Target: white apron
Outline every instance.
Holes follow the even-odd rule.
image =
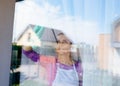
[[[79,86],[79,81],[78,74],[76,70],[74,63],[73,65],[73,69],[70,69],[68,70],[60,68],[58,64],[57,71],[57,72],[55,80],[53,82],[52,86]]]

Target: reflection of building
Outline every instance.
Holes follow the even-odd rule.
[[[56,36],[57,34],[61,32],[61,31],[50,28],[40,26],[36,25],[30,25],[32,24],[28,25],[28,26],[25,30],[17,40],[17,44],[19,45],[23,45],[38,46],[45,46],[43,45],[47,46],[46,45],[50,46],[54,46],[54,43],[55,45],[57,41]]]
[[[57,37],[56,39],[57,34],[61,33],[61,32],[60,30],[56,30],[52,28],[49,28],[37,25],[33,25],[29,24],[25,30],[23,32],[18,38],[16,42],[17,42],[17,45],[32,46],[32,47],[36,52],[46,55],[56,55],[55,50],[55,46],[57,42]]]
[[[112,37],[112,46],[117,48],[120,47],[120,19],[119,19],[115,21],[113,26]]]
[[[115,29],[114,32],[114,37],[115,35],[114,40],[116,42],[120,42],[120,27],[119,27]]]
[[[33,31],[32,26],[28,26],[26,30],[25,28],[25,30],[18,39],[17,41],[17,45],[23,45],[26,46],[24,45],[29,46],[40,46],[41,44],[41,43],[35,32]]]
[[[120,67],[119,69],[120,61],[120,53],[119,49],[117,50],[115,46],[115,49],[112,45],[111,47],[111,38],[110,34],[100,34],[99,39],[98,54],[98,59],[99,67],[104,70],[107,70],[113,73],[114,74],[120,74]]]
[[[99,35],[99,39],[98,52],[98,58],[99,66],[100,68],[105,70],[108,69],[109,61],[109,59],[110,55],[109,57],[111,49],[110,42],[110,34],[101,34]]]

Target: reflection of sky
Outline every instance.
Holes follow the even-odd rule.
[[[120,14],[120,10],[119,12],[120,6],[120,0],[80,0],[25,0],[26,3],[18,3],[16,6],[16,15],[15,22],[16,22],[14,27],[17,29],[22,30],[22,28],[24,29],[26,25],[30,23],[40,25],[51,27],[58,29],[60,29],[67,33],[70,37],[71,36],[70,38],[78,42],[83,41],[92,43],[96,43],[97,39],[97,34],[100,33],[110,33],[111,29],[111,24],[115,18],[116,19]],[[34,3],[30,1],[34,1],[36,3]],[[19,34],[15,31],[16,33],[14,34]],[[76,33],[73,33],[74,32]]]
[[[57,1],[53,0],[46,0],[49,1],[50,4],[55,5],[55,6],[60,5],[61,8],[62,6],[62,10],[60,10],[64,12],[64,15],[70,15],[76,17],[74,16],[79,16],[79,20],[80,19],[88,21],[92,21],[90,22],[94,21],[98,23],[100,28],[100,31],[103,32],[109,32],[110,27],[109,27],[112,22],[112,20],[120,15],[120,10],[119,12],[120,6],[120,0],[91,0],[93,1],[89,0],[55,0]]]

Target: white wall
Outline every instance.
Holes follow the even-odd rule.
[[[14,5],[15,1],[13,0],[0,0],[0,86],[10,86],[8,85],[9,83],[9,70],[10,66],[11,54],[11,49],[12,33],[13,27],[14,11]]]

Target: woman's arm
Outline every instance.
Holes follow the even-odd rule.
[[[32,47],[28,46],[23,46],[22,49],[23,54],[27,55],[25,56],[27,57],[33,61],[36,62],[39,60],[40,55],[34,51],[33,51]]]

